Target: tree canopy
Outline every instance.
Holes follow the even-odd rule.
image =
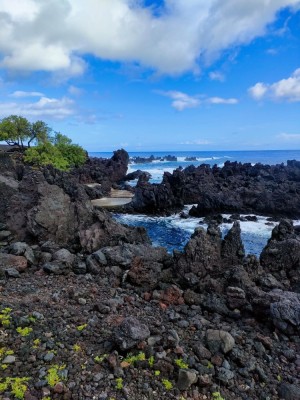
[[[87,158],[87,154],[83,148],[77,144],[73,144],[71,139],[59,132],[55,132],[52,136],[52,129],[43,121],[29,122],[25,117],[14,115],[4,118],[0,122],[0,141],[5,141],[10,145],[18,146],[24,153],[24,161],[33,165],[39,166],[52,165],[56,168],[62,170],[67,170],[73,167],[77,167],[83,164]],[[32,143],[36,146],[31,147]]]
[[[0,141],[6,141],[7,144],[17,146],[23,151],[26,147],[30,147],[32,143],[38,144],[39,143],[44,143],[50,139],[51,131],[52,131],[45,122],[39,120],[35,122],[31,123],[25,118],[21,116],[13,115],[3,118],[0,122]]]

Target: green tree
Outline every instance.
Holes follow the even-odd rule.
[[[27,146],[30,147],[31,143],[44,143],[50,139],[51,130],[46,123],[42,121],[38,121],[31,123],[25,118],[21,116],[14,115],[10,115],[0,121],[0,141],[6,141],[8,145],[13,145],[17,146],[23,151],[27,141]]]
[[[30,147],[31,142],[33,142],[37,144],[44,143],[50,140],[52,129],[43,121],[39,120],[31,124],[30,129],[30,138],[28,141],[28,147]]]
[[[27,141],[30,136],[30,125],[29,121],[25,118],[20,116],[14,115],[10,116],[2,119],[0,123],[0,141],[6,141],[8,145],[16,145],[20,147],[20,148],[24,148],[24,142]]]

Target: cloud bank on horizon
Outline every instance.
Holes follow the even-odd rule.
[[[296,103],[300,101],[300,63],[294,66],[297,55],[293,57],[294,68],[288,72],[286,68],[280,71],[277,53],[283,45],[283,37],[287,41],[290,35],[289,20],[293,15],[299,15],[300,0],[167,0],[163,1],[123,0],[0,0],[0,117],[15,112],[29,117],[46,118],[71,124],[78,124],[82,113],[81,123],[86,124],[90,121],[97,126],[99,136],[105,119],[111,121],[111,130],[119,141],[126,131],[118,133],[114,116],[103,119],[103,115],[129,115],[128,106],[117,108],[118,100],[112,105],[108,87],[118,85],[129,91],[128,82],[135,81],[125,75],[120,83],[120,72],[112,71],[111,63],[138,67],[140,73],[134,84],[140,85],[135,98],[128,91],[127,101],[137,101],[137,110],[140,106],[140,96],[144,99],[149,96],[150,108],[156,100],[160,105],[166,103],[166,98],[170,99],[172,108],[180,112],[189,112],[200,115],[203,109],[232,106],[236,109],[252,99],[254,108],[266,102]],[[255,41],[267,37],[271,43],[264,53],[266,57],[276,59],[276,74],[269,79],[257,69],[257,78],[246,79],[230,76],[230,68],[239,62],[238,55],[240,50],[250,47]],[[186,140],[182,137],[180,143],[214,143],[218,137],[198,140],[198,136],[204,136],[194,130]],[[280,27],[275,26],[280,13],[285,10],[286,14]],[[274,138],[284,138],[279,133],[274,132]],[[161,129],[155,122],[152,129]],[[209,130],[214,132],[216,127],[212,124]],[[246,77],[248,72],[240,68]],[[132,136],[132,143],[138,138]],[[88,94],[90,99],[83,100]],[[107,79],[107,86],[102,82]],[[98,105],[103,102],[103,109]],[[141,79],[144,86],[141,90]]]

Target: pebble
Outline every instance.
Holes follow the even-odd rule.
[[[49,362],[52,361],[52,360],[54,357],[55,356],[54,353],[50,352],[46,354],[43,359],[44,359],[45,362]]]
[[[2,364],[11,364],[15,363],[16,359],[16,357],[12,355],[10,355],[6,356],[2,361]]]

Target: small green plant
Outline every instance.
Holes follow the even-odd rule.
[[[175,360],[175,364],[181,369],[188,369],[189,367],[189,365],[188,364],[184,362],[182,358],[177,359]]]
[[[75,344],[73,345],[73,349],[76,353],[77,352],[81,351],[81,346],[77,344]]]
[[[96,356],[94,357],[94,361],[97,363],[102,363],[108,356],[108,354],[104,354],[101,356]]]
[[[213,368],[213,364],[209,361],[208,361],[206,366],[208,369],[212,369]]]
[[[0,393],[2,393],[8,390],[12,391],[11,392],[16,398],[21,400],[25,398],[24,397],[27,387],[26,383],[30,378],[25,377],[21,378],[12,378],[8,377],[4,379],[0,379]]]
[[[4,308],[0,313],[0,322],[2,326],[6,328],[10,326],[11,318],[10,314],[12,310],[13,309],[6,307],[8,308]]]
[[[148,360],[149,366],[152,368],[154,364],[155,361],[154,356],[150,356],[150,358]]]
[[[115,383],[116,381],[116,389],[119,390],[123,389],[123,378],[119,377],[121,378],[116,378]]]
[[[38,338],[34,340],[33,343],[33,348],[35,349],[39,347],[41,343],[40,339]]]
[[[131,365],[138,361],[144,361],[146,359],[145,354],[144,352],[141,352],[136,355],[129,354],[124,360],[126,362]]]
[[[87,326],[87,324],[85,324],[77,326],[77,330],[80,332],[84,330]]]
[[[173,387],[172,381],[171,383],[168,379],[163,379],[162,382],[166,390],[171,390]]]
[[[35,323],[37,319],[37,318],[31,315],[26,319],[31,323]]]
[[[277,378],[278,382],[282,382],[282,378],[281,375],[278,375]]]
[[[45,396],[47,397],[43,397],[42,400],[51,400],[51,397],[49,396]]]
[[[215,400],[226,400],[221,396],[220,392],[213,392],[212,395],[212,399]]]
[[[2,347],[4,348],[0,348],[0,360],[1,360],[5,357],[9,355],[13,355],[14,353],[14,351],[6,348],[7,347]]]
[[[159,376],[161,372],[159,371],[161,370],[155,370],[154,373],[155,376]]]
[[[33,330],[32,328],[28,327],[23,327],[25,328],[19,327],[15,330],[23,337],[25,337],[29,335]]]
[[[1,364],[1,368],[2,370],[6,370],[8,367],[8,365],[6,364]]]
[[[54,365],[53,365],[48,369],[48,373],[46,376],[46,380],[50,387],[54,387],[55,385],[63,380],[65,380],[60,376],[59,372],[63,370],[67,366],[63,365],[60,366],[56,364]]]

